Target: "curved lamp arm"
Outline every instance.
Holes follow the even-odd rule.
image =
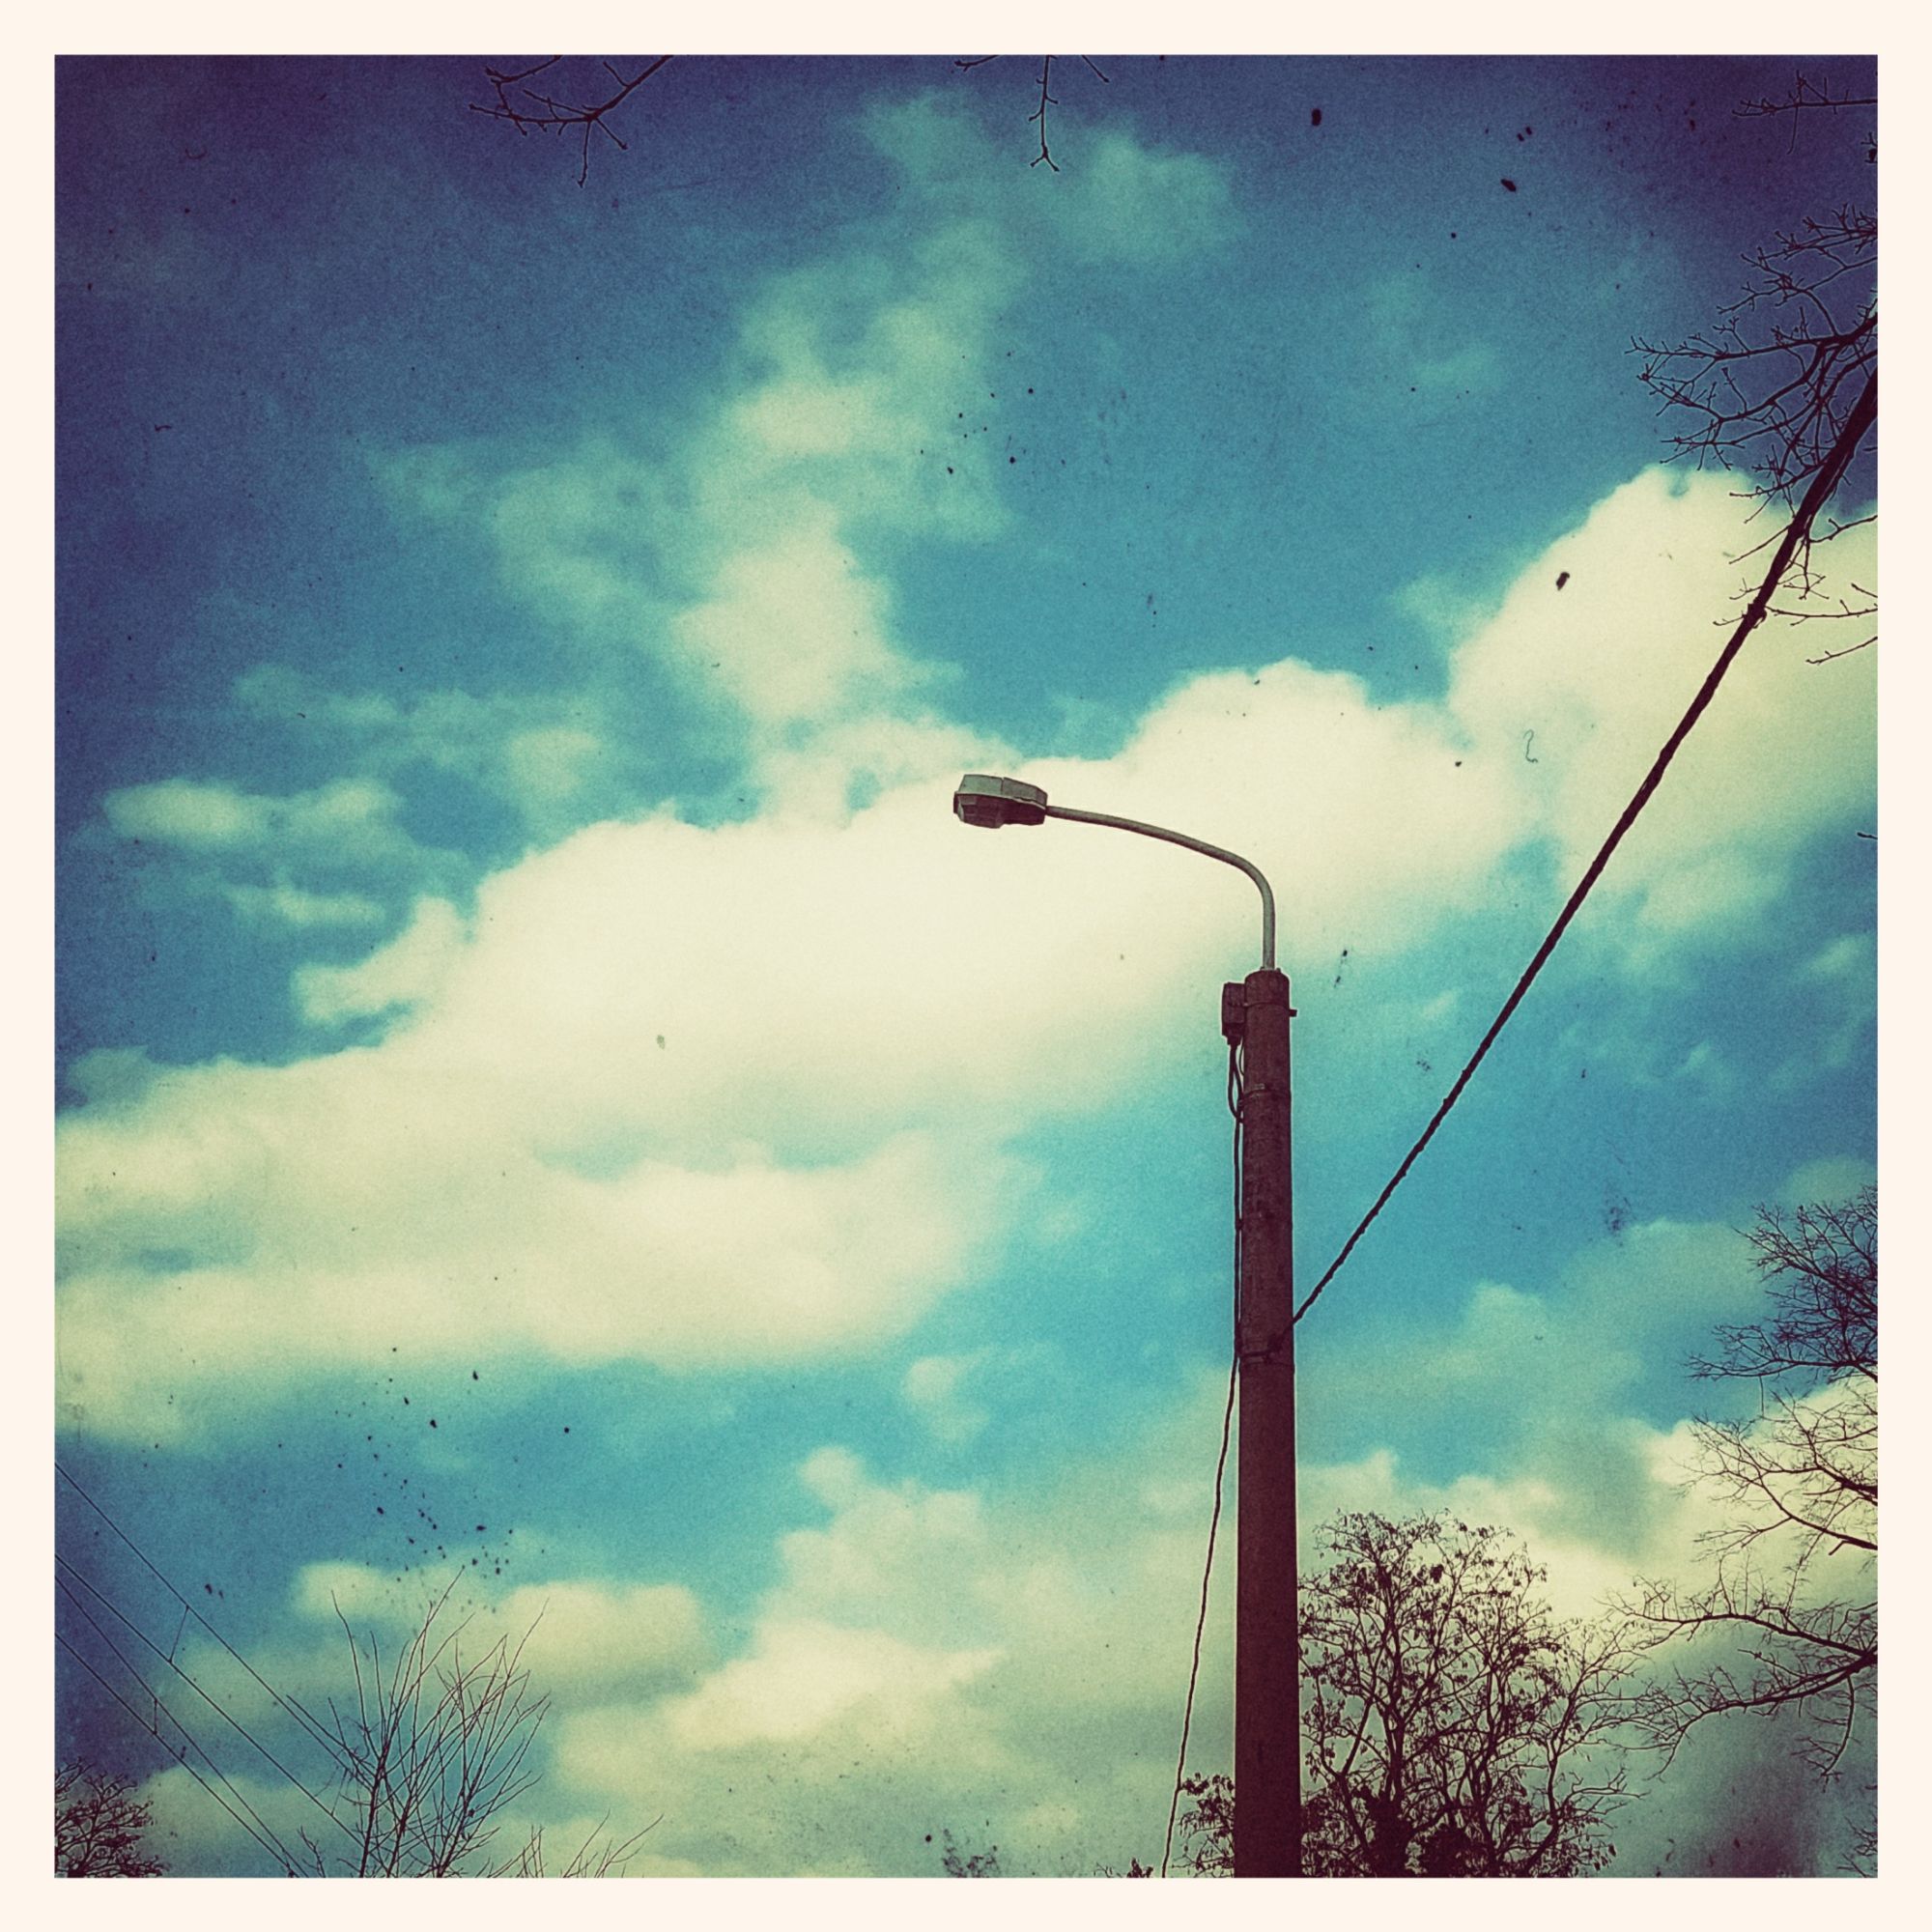
[[[1009,824],[1037,824],[1049,817],[1114,828],[1156,838],[1207,856],[1239,869],[1258,887],[1262,901],[1262,966],[1271,970],[1275,962],[1275,904],[1269,884],[1257,867],[1237,854],[1171,830],[1122,817],[1049,805],[1044,789],[1015,780],[970,773],[963,777],[953,798],[954,814],[968,824],[994,829]]]

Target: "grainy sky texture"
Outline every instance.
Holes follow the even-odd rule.
[[[62,1631],[99,1669],[63,1668],[57,1737],[143,1779],[176,1870],[243,1874],[278,1863],[157,1748],[102,1631],[158,1673],[106,1601],[288,1752],[275,1713],[115,1529],[281,1691],[325,1699],[348,1668],[336,1616],[392,1633],[454,1572],[483,1629],[539,1626],[526,1657],[554,1701],[524,1822],[655,1826],[635,1870],[708,1874],[930,1874],[952,1838],[1049,1876],[1160,1855],[1229,1355],[1230,1166],[1218,991],[1257,963],[1254,894],[1225,867],[1097,829],[971,832],[948,809],[961,771],[1015,772],[1070,805],[1160,822],[1250,855],[1273,880],[1296,1005],[1296,1213],[1303,1277],[1326,1263],[1437,1101],[1715,657],[1758,540],[1736,478],[1673,466],[1631,340],[1688,337],[1740,292],[1747,248],[1873,191],[1865,117],[1736,118],[1802,65],[1869,94],[1871,62],[1736,59],[1125,59],[1058,60],[1040,166],[1037,61],[673,59],[588,152],[490,121],[481,59],[70,59],[59,68],[59,1325]],[[1463,1104],[1300,1331],[1303,1514],[1444,1507],[1522,1536],[1566,1611],[1691,1561],[1702,1507],[1675,1488],[1695,1389],[1683,1358],[1759,1305],[1740,1229],[1758,1204],[1843,1199],[1875,1172],[1875,651],[1818,665],[1821,627],[1764,628]],[[1626,1816],[1612,1871],[1830,1869],[1833,1819],[1773,1738],[1716,1731]],[[279,1835],[328,1829],[310,1801],[184,1690],[183,1718]],[[1232,1550],[1221,1550],[1192,1759],[1224,1769],[1231,1750]],[[1868,528],[1833,546],[1832,582],[1874,582]]]

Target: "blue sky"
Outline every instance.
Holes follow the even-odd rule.
[[[1756,539],[1733,479],[1673,469],[1631,341],[1688,337],[1739,292],[1747,248],[1873,190],[1861,124],[1736,119],[1794,67],[1778,59],[1098,60],[1057,62],[1045,168],[1027,61],[677,59],[636,96],[580,188],[575,150],[488,121],[478,60],[68,61],[58,89],[59,1452],[63,1467],[277,1686],[323,1695],[344,1669],[328,1601],[384,1629],[455,1568],[485,1624],[545,1617],[530,1656],[555,1696],[534,1817],[659,1824],[639,1869],[726,1874],[930,1872],[940,1831],[1001,1844],[1008,1870],[1080,1873],[1158,1847],[1181,1707],[1228,1351],[1228,1137],[1217,988],[1255,964],[1254,895],[1230,872],[1142,841],[1065,824],[986,838],[947,810],[961,770],[1014,771],[1067,804],[1166,823],[1250,855],[1273,880],[1296,1005],[1296,1221],[1304,1277],[1325,1264],[1438,1099],[1712,661]],[[1691,1560],[1698,1515],[1673,1485],[1694,1392],[1683,1357],[1756,1304],[1740,1229],[1759,1203],[1842,1198],[1876,1171],[1874,652],[1815,666],[1817,630],[1767,625],[1450,1123],[1300,1331],[1303,1511],[1450,1507],[1522,1534],[1566,1609]],[[1629,1869],[1676,1830],[1744,1857],[1808,1859],[1816,1811],[1776,1752],[1741,1734],[1631,1816]],[[178,1869],[248,1872],[263,1858],[86,1678],[67,1679],[58,1734],[146,1776]],[[181,1609],[69,1490],[61,1552],[165,1647]],[[1195,1762],[1228,1756],[1231,1560],[1218,1570]],[[292,1831],[304,1803],[231,1737],[210,1748]],[[1869,583],[1870,531],[1841,538],[1831,570]]]

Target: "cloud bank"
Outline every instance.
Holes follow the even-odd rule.
[[[915,767],[860,808],[781,794],[752,819],[701,827],[666,809],[586,827],[483,880],[469,918],[428,896],[400,935],[355,966],[301,968],[295,996],[317,1024],[387,1014],[374,1042],[269,1067],[225,1063],[158,1070],[70,1112],[60,1127],[64,1396],[76,1425],[134,1436],[251,1400],[323,1364],[375,1357],[402,1336],[427,1351],[534,1350],[558,1360],[773,1360],[860,1349],[904,1329],[985,1257],[1023,1198],[1002,1151],[1034,1122],[1097,1110],[1161,1072],[1197,991],[1251,952],[1254,908],[1234,877],[1143,841],[1059,827],[989,837],[952,824],[947,807],[968,735],[896,740]],[[1178,825],[1253,856],[1276,885],[1287,964],[1353,948],[1417,958],[1447,923],[1491,904],[1500,877],[1551,905],[1638,778],[1704,665],[1745,528],[1720,484],[1649,474],[1624,486],[1525,569],[1495,613],[1452,649],[1442,698],[1394,702],[1293,658],[1183,681],[1106,760],[981,754],[1069,802]],[[1845,831],[1869,800],[1873,677],[1864,655],[1813,667],[1801,626],[1767,625],[1605,881],[1634,972],[1751,916],[1820,830]],[[204,847],[381,820],[378,797],[344,786],[282,805],[171,782],[118,801],[121,821]],[[847,741],[832,736],[805,757],[837,764]]]

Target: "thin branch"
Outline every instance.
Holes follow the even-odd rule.
[[[562,57],[552,56],[526,69],[511,71],[485,66],[485,77],[496,96],[493,101],[469,103],[470,111],[510,124],[522,134],[539,131],[562,135],[567,129],[578,128],[581,138],[580,187],[587,182],[590,136],[593,128],[621,150],[628,146],[607,122],[637,89],[665,67],[673,56],[668,54],[652,59],[628,81],[608,59],[598,62],[616,89],[601,101],[571,102],[523,84],[555,66]]]
[[[1037,166],[1043,160],[1054,173],[1059,172],[1058,164],[1053,161],[1048,145],[1047,123],[1047,108],[1049,104],[1058,104],[1050,95],[1049,89],[1052,56],[1043,56],[1040,74],[1039,102],[1036,112],[1028,119],[1037,123],[1040,142],[1040,153],[1029,166]]]
[[[1794,77],[1794,86],[1789,94],[1776,99],[1766,97],[1741,103],[1732,110],[1734,118],[1766,118],[1787,113],[1796,115],[1808,110],[1837,111],[1849,107],[1872,107],[1878,105],[1876,97],[1833,96],[1829,83],[1814,83],[1800,71]]]
[[[1050,150],[1047,109],[1061,103],[1050,92],[1052,67],[1056,56],[1040,56],[1039,80],[1036,108],[1028,117],[1029,123],[1038,127],[1039,150],[1029,164],[1036,168],[1043,162],[1056,175],[1061,170]],[[972,57],[957,57],[952,62],[955,71],[967,71],[986,65],[1000,56],[986,55]],[[1103,84],[1110,84],[1110,76],[1088,55],[1077,56],[1084,66]]]

